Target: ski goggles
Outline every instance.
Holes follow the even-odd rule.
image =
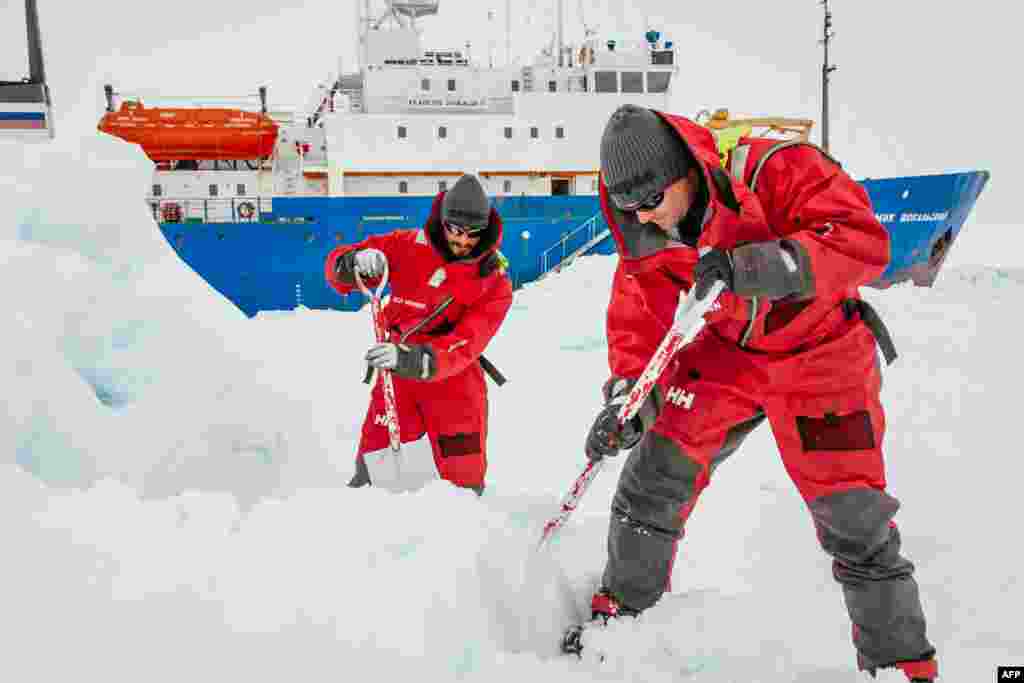
[[[442,221],[443,228],[451,235],[457,237],[462,237],[477,238],[486,229],[486,225],[482,227],[466,226],[448,221]]]
[[[647,196],[647,197],[641,200],[632,202],[622,199],[617,196],[612,197],[614,203],[620,210],[628,212],[641,211],[652,211],[658,208],[664,200],[665,194],[664,189]]]

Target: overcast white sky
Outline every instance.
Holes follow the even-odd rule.
[[[1013,69],[1021,60],[1013,3],[983,0],[967,3],[945,3],[916,0],[832,0],[835,30],[831,149],[858,178],[977,169],[990,169],[994,176],[978,205],[974,219],[984,223],[1011,223],[1012,176],[1017,171],[1006,116],[1015,112],[1020,98]],[[304,105],[314,83],[337,70],[339,56],[348,67],[354,65],[354,6],[351,0],[331,3],[296,0],[178,0],[172,7],[101,0],[82,4],[39,0],[48,71],[58,116],[58,141],[80,148],[82,135],[93,135],[103,106],[102,85],[107,81],[124,90],[155,90],[172,95],[241,94],[266,84],[275,105]],[[674,93],[674,110],[691,115],[700,106],[727,106],[734,110],[819,118],[821,9],[816,0],[777,0],[771,3],[668,3],[656,1],[566,0],[568,39],[580,36],[579,7],[584,6],[586,22],[618,35],[640,36],[648,23],[681,46],[682,71]],[[436,47],[461,47],[471,39],[475,56],[486,54],[491,40],[499,57],[504,54],[504,0],[442,0],[440,16],[424,20],[426,43]],[[19,78],[28,70],[24,51],[23,0],[0,0],[0,78]],[[526,60],[546,41],[555,2],[529,0],[512,3],[515,52]],[[489,25],[488,10],[496,12]]]

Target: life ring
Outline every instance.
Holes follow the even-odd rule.
[[[240,217],[245,220],[249,220],[253,218],[255,214],[255,206],[250,202],[246,201],[239,204],[237,209]]]
[[[161,214],[164,223],[180,223],[182,218],[181,206],[176,203],[166,203],[161,208]]]

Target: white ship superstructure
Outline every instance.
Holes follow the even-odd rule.
[[[294,196],[363,197],[405,195],[434,195],[467,171],[478,173],[492,196],[594,195],[597,191],[598,147],[603,124],[614,109],[625,101],[665,109],[676,69],[675,48],[654,31],[629,44],[589,37],[576,46],[556,43],[526,66],[484,65],[472,60],[464,49],[425,49],[419,22],[440,12],[440,0],[386,0],[373,15],[374,4],[368,1],[358,3],[359,69],[340,75],[332,84],[318,86],[310,100],[315,104],[307,115],[267,112],[281,127],[270,159],[178,159],[158,164],[149,201],[155,205],[168,200],[221,199],[218,211],[203,205],[204,220],[244,220],[232,207],[253,197]]]
[[[342,76],[326,97],[316,124],[323,125],[327,142],[327,192],[332,195],[432,194],[466,170],[479,172],[492,195],[596,194],[598,141],[609,114],[625,101],[664,109],[675,70],[674,47],[661,44],[658,36],[626,46],[591,38],[579,45],[560,47],[525,66],[492,68],[475,64],[460,50],[426,50],[421,47],[417,18],[438,12],[438,2],[395,2],[389,2],[382,18],[359,17],[362,67],[357,73]]]

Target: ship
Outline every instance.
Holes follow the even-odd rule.
[[[0,139],[14,139],[24,142],[48,141],[54,139],[55,131],[51,97],[46,78],[41,35],[36,0],[25,0],[25,6],[29,75],[18,81],[0,81]]]
[[[506,30],[506,60],[471,58],[470,48],[428,49],[422,42],[422,23],[438,17],[441,0],[363,0],[355,2],[358,63],[316,85],[305,109],[272,108],[266,87],[258,87],[242,104],[212,100],[175,107],[105,86],[106,107],[97,129],[140,146],[154,166],[151,188],[145,199],[164,237],[183,261],[246,314],[298,308],[356,310],[366,302],[360,292],[341,297],[323,281],[323,259],[337,245],[360,241],[369,235],[422,226],[434,198],[467,171],[478,175],[504,223],[503,251],[514,286],[518,288],[560,270],[584,254],[615,252],[598,200],[599,142],[605,121],[624,102],[667,111],[679,68],[679,46],[654,28],[633,39],[601,37],[585,24],[583,38],[574,44],[565,40],[564,0],[556,2],[556,28],[548,45],[526,63],[511,60],[511,29]],[[892,263],[873,285],[882,288],[904,281],[930,286],[989,177],[986,171],[861,180],[893,241]],[[812,120],[732,115],[725,108],[695,114],[719,137],[746,132],[809,140]],[[826,7],[826,40],[831,19]]]

